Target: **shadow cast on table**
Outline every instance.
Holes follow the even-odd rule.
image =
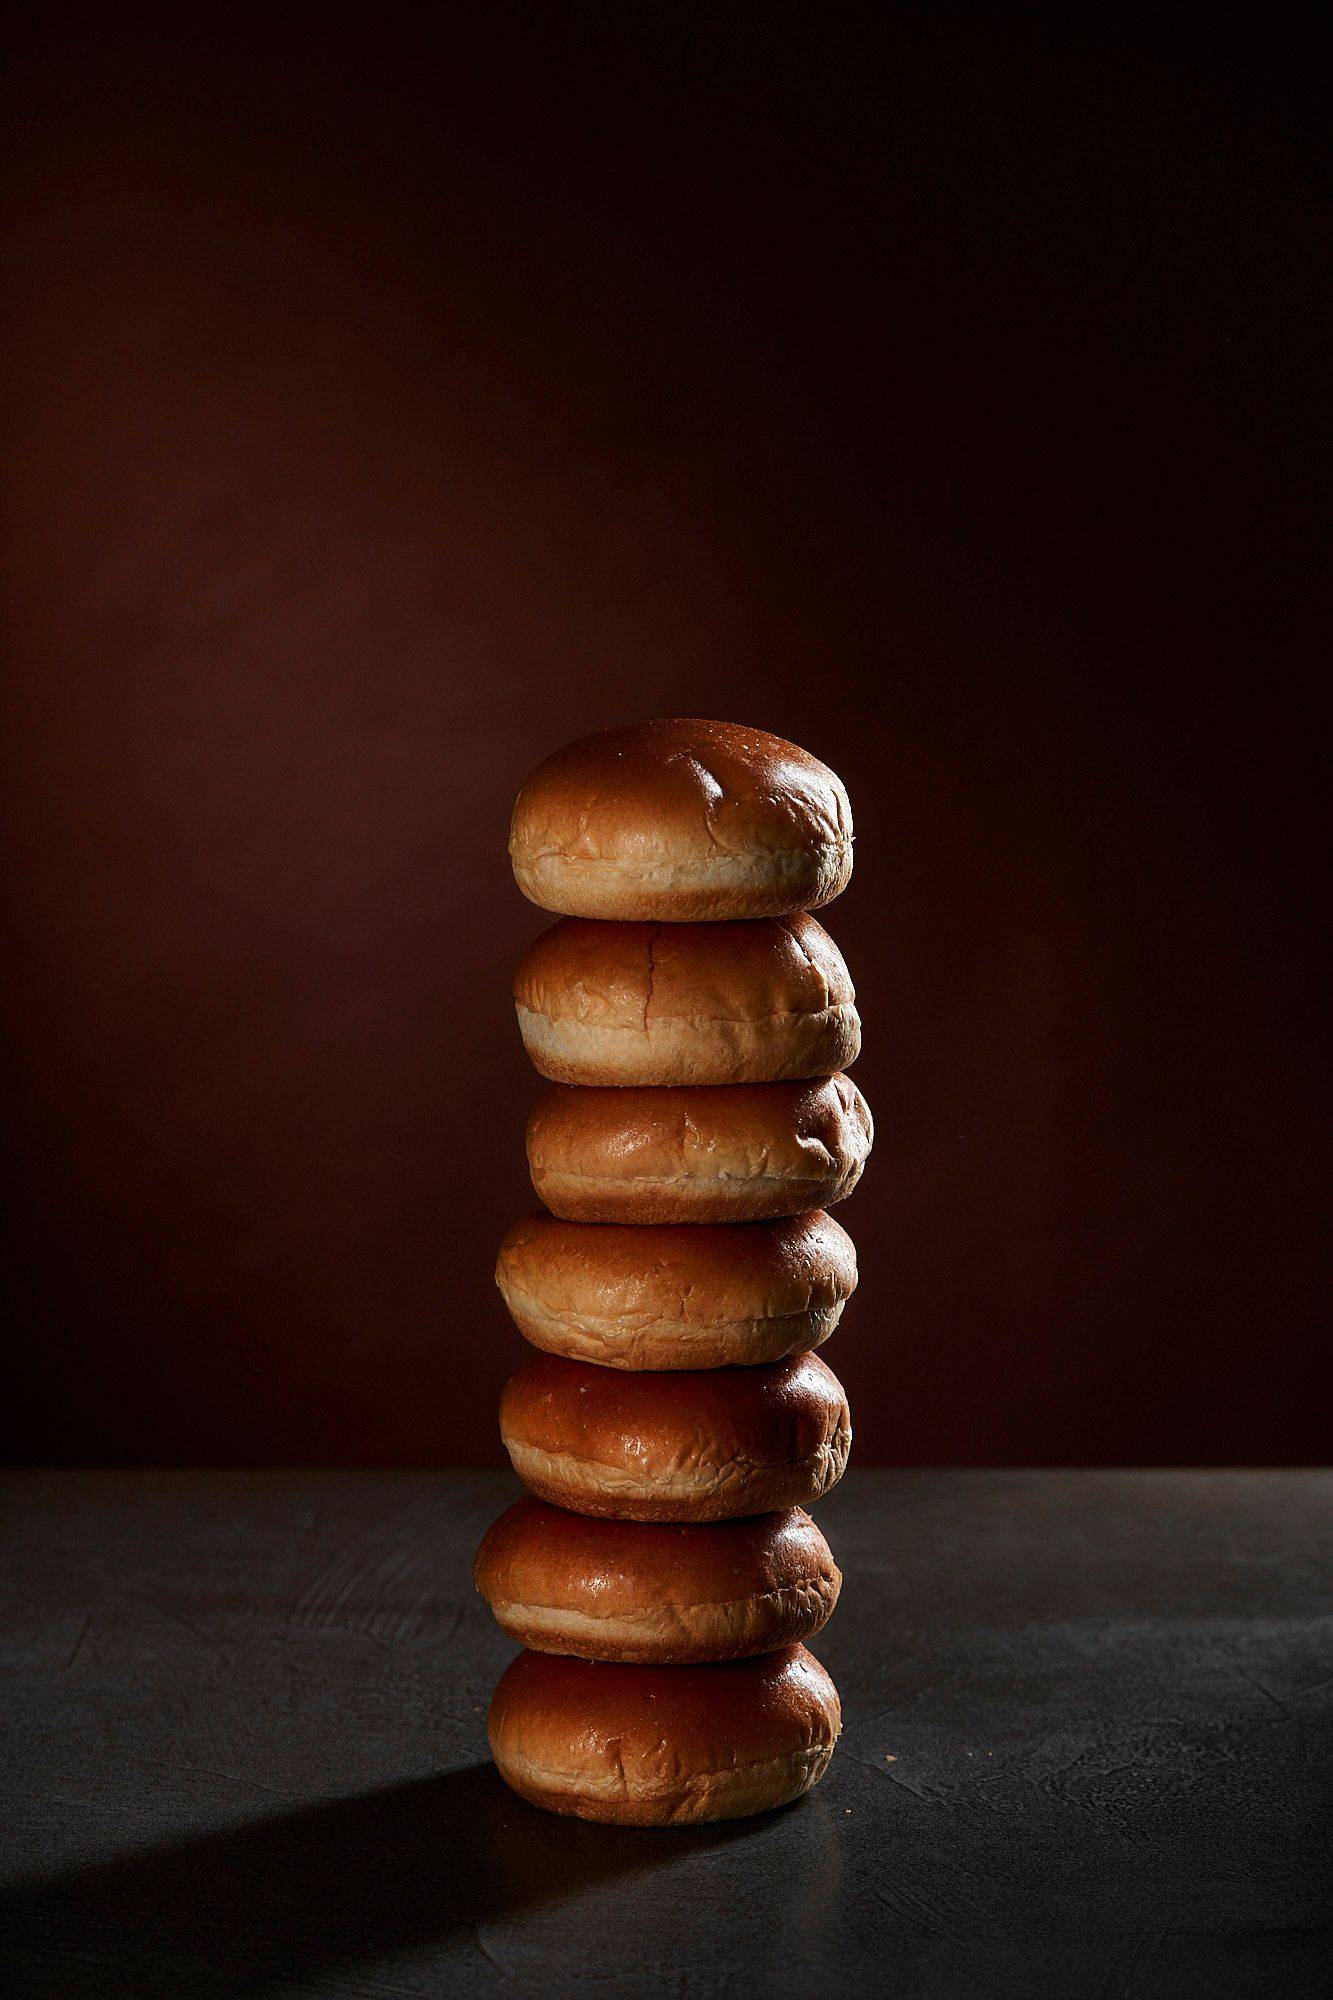
[[[747,1821],[690,1829],[621,1829],[547,1817],[510,1794],[487,1763],[293,1812],[8,1888],[0,1899],[5,1956],[21,1968],[19,1989],[28,1995],[135,1995],[137,2000],[221,2000],[269,1986],[330,1979],[395,1951],[448,1941],[471,1928],[743,1837]]]

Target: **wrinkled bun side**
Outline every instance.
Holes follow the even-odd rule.
[[[844,889],[852,869],[852,821],[846,791],[832,770],[797,745],[743,725],[692,718],[669,718],[609,729],[566,746],[535,769],[518,794],[511,822],[510,852],[517,884],[530,901],[559,914],[599,919],[673,922],[731,920],[784,915],[824,906]]]
[[[630,1373],[534,1353],[510,1378],[501,1396],[500,1433],[515,1470],[529,1491],[550,1504],[593,1516],[650,1522],[717,1520],[809,1505],[833,1487],[844,1471],[851,1443],[850,1415],[842,1385],[820,1359],[810,1354],[772,1366],[656,1374]]]
[[[703,1369],[774,1362],[816,1347],[832,1333],[857,1282],[856,1249],[840,1223],[821,1211],[756,1224],[623,1226],[569,1222],[547,1215],[530,1216],[513,1227],[499,1249],[495,1279],[518,1328],[533,1346],[555,1354],[627,1370]]]
[[[525,1142],[535,1193],[555,1215],[569,1220],[612,1223],[698,1223],[761,1220],[830,1206],[852,1193],[873,1144],[873,1125],[865,1100],[848,1077],[837,1075],[814,1081],[667,1089],[550,1087],[529,1116]]]
[[[561,920],[529,946],[514,975],[513,994],[525,1048],[538,1071],[552,1080],[579,1085],[708,1085],[824,1076],[847,1067],[860,1053],[861,1033],[852,983],[836,944],[811,916],[801,915],[758,922],[675,925]]]
[[[841,1729],[837,1691],[825,1670],[802,1646],[738,1662],[670,1667],[612,1665],[531,1652],[520,1653],[497,1685],[487,1727],[494,1759],[504,1780],[529,1802],[559,1813],[621,1824],[681,1824],[745,1816],[785,1804],[810,1788],[827,1769]]]
[[[736,1658],[808,1640],[823,1626],[836,1604],[841,1578],[827,1543],[812,1519],[801,1510],[704,1525],[657,1524],[589,1519],[526,1497],[507,1510],[487,1533],[476,1555],[473,1580],[507,1635],[533,1650],[644,1664],[676,1664]]]

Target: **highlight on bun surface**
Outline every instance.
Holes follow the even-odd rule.
[[[495,1278],[509,1310],[524,1338],[542,1351],[618,1369],[662,1371],[771,1363],[816,1348],[833,1333],[858,1279],[853,1240],[835,1219],[819,1210],[762,1222],[708,1225],[612,1225],[572,1222],[543,1214],[526,1217],[512,1228],[499,1249]]]
[[[530,1491],[553,1505],[588,1515],[633,1521],[711,1521],[809,1505],[838,1483],[850,1452],[851,1426],[845,1393],[833,1372],[813,1353],[770,1366],[652,1374],[614,1370],[534,1352],[505,1384],[500,1407],[500,1433],[516,1472]]]
[[[781,916],[820,908],[842,892],[852,872],[852,820],[845,787],[828,767],[799,746],[764,731],[728,722],[696,718],[663,718],[604,730],[569,744],[539,765],[520,789],[511,820],[510,853],[517,885],[531,901],[558,914],[619,921],[690,922]]]
[[[525,1132],[530,1171],[536,1194],[555,1215],[569,1220],[610,1223],[712,1223],[769,1219],[830,1206],[853,1192],[873,1142],[873,1122],[862,1094],[845,1074],[810,1081],[675,1088],[551,1086],[531,1112]]]
[[[507,1635],[533,1650],[640,1664],[685,1664],[742,1657],[807,1640],[823,1626],[836,1604],[841,1578],[825,1538],[801,1508],[710,1524],[663,1524],[590,1518],[556,1508],[529,1496],[516,1503],[492,1526],[477,1552],[473,1579]]]
[[[563,919],[538,937],[519,961],[512,988],[526,1052],[542,1076],[572,1085],[711,1085],[827,1076],[850,1065],[860,1052],[861,1032],[851,977],[834,942],[813,917],[802,915],[726,924],[646,924]]]
[[[800,1645],[734,1662],[662,1667],[611,1664],[526,1651],[515,1658],[495,1690],[487,1723],[492,1752],[501,1776],[519,1795],[550,1811],[613,1823],[647,1825],[682,1824],[746,1816],[787,1803],[815,1785],[830,1761],[841,1727],[840,1703],[832,1681],[817,1660]]]

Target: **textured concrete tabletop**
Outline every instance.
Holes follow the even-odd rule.
[[[857,1474],[819,1509],[846,1576],[842,1607],[816,1648],[841,1686],[847,1726],[829,1777],[805,1802],[762,1819],[691,1831],[609,1830],[546,1817],[507,1794],[485,1760],[484,1704],[511,1650],[470,1588],[468,1561],[481,1531],[515,1489],[501,1474],[21,1474],[4,1493],[4,1927],[9,1989],[24,1996],[519,1995],[743,2000],[743,1996],[1087,1996],[1304,1995],[1327,1987],[1328,1538],[1333,1482],[1314,1474]]]

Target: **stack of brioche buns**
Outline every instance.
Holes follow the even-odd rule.
[[[851,810],[838,777],[795,744],[737,724],[675,718],[602,731],[549,757],[520,790],[509,845],[519,888],[560,919],[526,951],[513,990],[527,1054],[550,1085],[529,1118],[526,1140],[532,1183],[546,1210],[515,1225],[500,1249],[496,1282],[532,1353],[505,1386],[501,1435],[528,1494],[493,1524],[476,1555],[475,1580],[504,1630],[525,1647],[497,1686],[490,1712],[490,1745],[502,1775],[524,1797],[558,1812],[623,1823],[662,1824],[734,1817],[786,1803],[823,1775],[841,1727],[838,1694],[805,1645],[833,1612],[842,1578],[808,1508],[842,1476],[852,1435],[844,1391],[815,1351],[832,1333],[857,1280],[853,1243],[826,1209],[855,1188],[872,1142],[870,1112],[844,1071],[861,1046],[853,987],[836,946],[810,914],[844,889],[852,868]]]

